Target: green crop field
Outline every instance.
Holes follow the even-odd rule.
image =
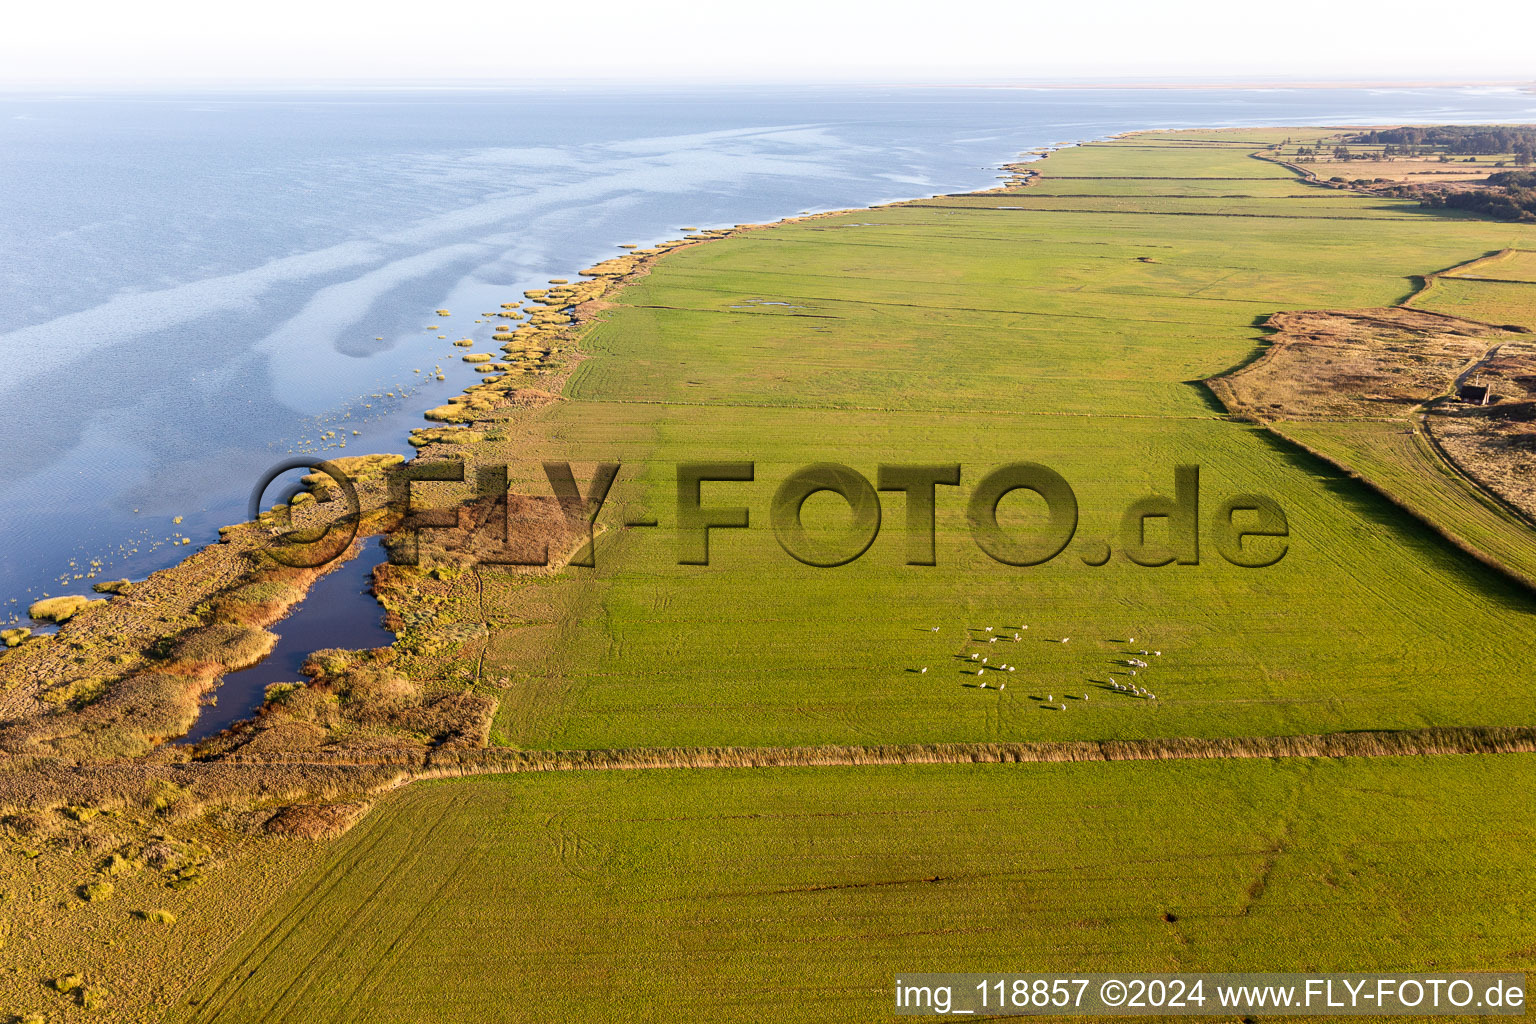
[[[561,1020],[866,1021],[888,1017],[891,978],[905,971],[1119,971],[1520,969],[1529,966],[1536,826],[1512,794],[1536,783],[1528,755],[1486,757],[812,769],[597,772],[419,784],[393,798],[325,855],[190,991],[170,1019],[179,1022],[321,1022],[407,1020],[420,1024]]]

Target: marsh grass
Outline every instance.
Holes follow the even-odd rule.
[[[115,888],[111,882],[104,880],[100,880],[83,884],[78,891],[81,899],[87,902],[97,902],[111,898],[115,892]]]
[[[31,604],[28,609],[29,616],[36,620],[64,623],[90,606],[101,603],[99,599],[95,600],[83,596],[71,595],[43,599]]]
[[[218,622],[189,632],[172,647],[171,656],[174,661],[193,666],[212,666],[224,671],[234,671],[253,665],[271,651],[277,640],[276,635],[265,629],[233,623]]]

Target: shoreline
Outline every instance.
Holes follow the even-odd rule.
[[[12,929],[18,973],[9,989],[13,1004],[24,1010],[38,999],[36,980],[75,970],[123,1016],[150,1002],[220,1015],[226,982],[259,989],[267,982],[249,972],[250,951],[271,918],[351,921],[356,915],[316,908],[304,894],[318,874],[389,849],[379,841],[418,851],[420,837],[458,816],[405,818],[399,812],[435,792],[456,807],[479,806],[467,789],[551,790],[549,809],[538,815],[521,815],[519,797],[504,819],[520,829],[526,817],[534,857],[551,841],[561,846],[557,870],[606,869],[607,860],[585,859],[566,864],[565,844],[586,834],[585,820],[547,815],[573,806],[620,821],[677,821],[676,798],[651,811],[640,799],[656,787],[748,788],[795,786],[794,794],[837,786],[840,793],[855,792],[882,780],[899,788],[908,775],[930,781],[936,793],[979,780],[999,792],[1070,783],[1064,806],[1094,808],[1111,791],[1134,803],[1136,793],[1230,785],[1235,776],[1274,776],[1282,796],[1319,780],[1359,790],[1373,780],[1411,775],[1431,794],[1451,780],[1476,780],[1488,772],[1519,779],[1536,747],[1536,728],[1521,710],[1496,711],[1479,700],[1495,687],[1454,677],[1422,700],[1452,699],[1466,709],[1438,712],[1413,699],[1403,711],[1378,699],[1356,705],[1337,693],[1361,680],[1395,699],[1407,684],[1375,684],[1355,660],[1327,662],[1311,654],[1326,647],[1293,632],[1239,634],[1235,640],[1209,642],[1230,627],[1224,620],[1204,630],[1155,583],[1148,592],[1165,607],[1149,622],[1135,600],[1096,614],[1095,582],[1066,574],[1043,602],[1030,601],[1045,616],[1071,615],[1072,657],[1030,657],[995,705],[1021,714],[1006,730],[970,727],[960,715],[992,707],[993,694],[969,688],[959,668],[916,677],[913,660],[944,658],[975,639],[983,617],[1016,604],[1018,576],[985,573],[991,593],[965,595],[965,608],[952,608],[971,575],[965,566],[933,589],[932,622],[968,626],[953,645],[949,633],[909,644],[918,603],[874,599],[831,620],[831,627],[869,634],[856,640],[831,633],[819,639],[800,624],[826,621],[820,609],[837,606],[810,598],[727,611],[696,573],[674,586],[624,590],[599,573],[560,568],[579,549],[556,544],[556,538],[586,538],[580,520],[560,534],[560,516],[550,501],[530,496],[544,491],[536,460],[610,458],[615,447],[630,467],[673,452],[646,439],[648,423],[721,425],[734,434],[789,420],[793,411],[755,421],[731,403],[760,395],[740,390],[751,377],[734,361],[699,369],[723,401],[695,419],[621,410],[609,420],[595,414],[598,402],[648,399],[683,405],[691,395],[677,387],[697,352],[711,346],[731,358],[795,324],[834,323],[725,315],[706,331],[693,331],[692,311],[740,309],[735,303],[785,299],[817,305],[805,313],[845,313],[836,303],[883,305],[885,280],[905,298],[934,271],[988,273],[1029,259],[1047,226],[978,231],[1008,215],[984,213],[946,219],[925,210],[906,209],[918,199],[741,225],[654,252],[602,261],[613,274],[577,275],[523,295],[521,320],[507,320],[502,352],[482,345],[455,349],[521,368],[487,375],[436,408],[411,431],[412,447],[424,463],[466,458],[478,465],[522,462],[506,506],[519,505],[518,533],[549,541],[550,579],[536,579],[477,558],[496,542],[477,536],[484,503],[471,479],[467,488],[436,484],[419,490],[418,500],[455,512],[460,526],[422,535],[419,567],[383,563],[373,574],[373,586],[395,643],[369,651],[313,651],[293,687],[275,683],[256,715],[201,743],[162,743],[143,753],[87,746],[95,737],[123,732],[109,716],[127,695],[166,692],[132,684],[154,671],[165,685],[164,665],[152,657],[102,694],[80,693],[81,707],[42,708],[40,742],[11,744],[27,736],[0,715],[0,808],[15,846],[34,861],[15,860],[27,881],[14,907],[29,930]],[[63,627],[66,639],[37,643],[28,657],[50,657],[73,672],[83,672],[79,657],[110,667],[116,629],[106,628],[110,615],[132,613],[168,632],[153,647],[186,664],[191,651],[182,637],[204,634],[218,621],[240,622],[252,631],[282,628],[282,620],[258,626],[258,617],[276,609],[275,592],[298,594],[295,601],[334,600],[295,572],[267,569],[264,576],[241,575],[223,580],[210,596],[182,591],[183,611],[156,623],[155,575],[120,599],[94,607]],[[1106,687],[1095,670],[1135,640],[1113,640],[1122,624],[1168,648],[1173,700],[1117,706],[1093,688],[1092,701],[1057,726],[1055,717],[1031,713],[1031,692],[1043,683],[1092,676],[1086,687]],[[242,568],[276,519],[265,513],[255,521],[227,528],[227,535],[166,572],[196,587],[206,566]],[[874,220],[864,242],[889,243],[875,228],[904,223],[920,230],[900,256],[873,265],[889,269],[879,277],[851,273],[839,224]],[[1052,168],[1021,161],[999,166],[999,184],[972,192],[975,207],[1049,205],[1050,197],[1031,205],[1020,192],[1039,183],[1047,194],[1084,186],[1052,187]],[[609,677],[622,701],[653,709],[677,709],[640,727],[588,727],[605,713],[578,688],[595,673]],[[866,350],[865,363],[884,358],[864,340],[882,335],[837,323],[827,335],[794,333],[783,350]],[[1195,426],[1154,426],[1147,436],[1177,437],[1202,458],[1224,450],[1216,436],[1234,430],[1215,409]],[[659,458],[660,472],[603,509],[604,522],[617,526],[645,500],[669,501],[670,473]],[[383,535],[407,536],[382,501],[382,482],[360,495],[366,516],[353,544]],[[954,320],[918,314],[909,318],[913,361],[933,362],[929,344],[943,343]],[[1247,335],[1224,308],[1207,318],[1219,326],[1193,366],[1240,349]],[[1027,343],[1071,333],[1047,330],[1025,337],[1014,365],[1024,382],[1011,390],[1027,398],[1046,392],[1032,378],[1043,361]],[[597,560],[611,559],[616,575],[633,577],[653,566],[649,553],[616,538]],[[829,375],[834,401],[806,400],[812,409],[857,403],[855,364],[812,370]],[[1035,308],[1023,302],[985,301],[998,291],[955,292],[948,308],[970,311]],[[995,246],[945,263],[938,258],[944,247],[973,234],[1001,235]],[[764,234],[680,258],[647,283],[646,278],[672,250],[752,232]],[[300,525],[328,515],[315,499],[326,490],[318,479],[289,508]],[[1069,295],[1056,304],[1062,316],[1097,312],[1115,300]],[[1076,375],[1091,387],[1112,348],[1085,353]],[[885,719],[884,710],[932,698],[931,727],[919,716]],[[81,934],[109,934],[113,948],[83,959],[78,952]],[[1160,937],[1169,918],[1197,919],[1185,903],[1175,903],[1147,923]],[[812,275],[782,285],[777,278],[723,276],[763,267]],[[808,890],[845,889],[846,856],[833,875],[809,878]],[[1160,280],[1166,271],[1140,269],[1135,247],[1112,250],[1132,273]],[[122,924],[126,914],[163,914],[176,931]],[[787,803],[775,797],[767,807],[756,793],[738,817],[750,822]],[[702,639],[707,646],[691,683],[689,659],[671,654]],[[1186,419],[1187,397],[1138,411]],[[1405,635],[1389,616],[1375,632],[1362,623],[1360,636],[1366,640]],[[992,341],[991,321],[974,315],[960,325],[976,328],[977,350]],[[912,429],[944,434],[943,418],[920,415],[902,422]],[[1267,469],[1267,456],[1241,448],[1228,464]],[[1076,148],[1057,158],[1063,175],[1096,155]],[[817,257],[783,256],[786,240],[812,240]],[[809,434],[811,447],[834,457],[839,445],[834,434]],[[1166,336],[1135,325],[1125,332],[1151,350]],[[1008,450],[1031,451],[1034,426],[1021,426]],[[787,828],[822,845],[841,828],[808,832],[792,821]],[[1270,868],[1237,865],[1234,891]],[[1272,822],[1259,818],[1253,849],[1268,849]],[[464,840],[455,839],[424,864],[449,863]],[[1175,379],[1155,362],[1133,370],[1149,380]],[[1281,581],[1273,595],[1309,597],[1311,588]],[[968,877],[938,862],[919,879]],[[850,427],[865,432],[882,421],[849,411]],[[778,368],[784,359],[773,349],[746,366]],[[609,618],[596,633],[584,632],[594,606]],[[653,309],[667,309],[668,327],[648,333]],[[1369,516],[1339,514],[1320,523],[1368,524]],[[808,700],[793,690],[802,673],[817,686]],[[1228,156],[1178,157],[1194,176],[1200,160],[1230,160]],[[185,861],[161,861],[160,850],[192,850]],[[652,622],[651,639],[625,630],[634,622]],[[1193,878],[1207,871],[1209,851],[1197,851]],[[891,850],[909,856],[899,837],[909,831],[898,821]],[[887,885],[876,855],[874,875],[854,882]],[[691,603],[670,611],[654,601],[659,595]],[[1014,379],[1000,371],[981,383],[992,389]],[[835,219],[776,233],[764,229],[820,219]],[[592,804],[587,796],[619,791],[618,800]],[[55,727],[74,722],[87,727],[66,737]],[[714,728],[705,721],[711,706],[725,709]],[[1133,152],[1104,158],[1110,163],[1143,160]],[[1153,193],[1169,191],[1150,181],[1130,187]],[[302,623],[303,606],[290,602],[286,614]],[[901,378],[883,393],[904,394],[908,380]],[[0,680],[5,679],[13,652],[0,656]],[[897,580],[884,596],[911,595]],[[337,559],[325,570],[369,564]],[[854,715],[828,718],[845,701]],[[780,645],[796,653],[779,661],[772,651]],[[863,586],[859,579],[844,579],[832,589]],[[1454,604],[1440,622],[1460,623]],[[1030,817],[1027,793],[1018,803],[1020,815]],[[701,284],[710,290],[704,302],[690,289]],[[468,945],[478,949],[483,938],[465,932]],[[882,888],[897,903],[906,889]],[[1036,635],[1055,625],[1043,618],[1036,623]],[[0,691],[0,707],[21,690]],[[1201,222],[1204,239],[1222,236]],[[977,419],[971,433],[997,421]],[[1118,427],[1110,420],[1096,429],[1112,433]],[[795,715],[818,720],[802,729]],[[703,445],[712,434],[684,437]],[[781,719],[769,699],[786,705]],[[1092,263],[1076,256],[1063,267]],[[110,902],[90,896],[104,887]],[[861,703],[866,694],[890,703]],[[942,398],[957,404],[958,388]],[[1223,590],[1208,603],[1220,609]],[[1289,479],[1283,467],[1269,479]],[[1339,238],[1358,238],[1352,227]],[[861,466],[862,454],[845,460]]]
[[[492,356],[484,365],[510,368],[491,372],[439,405],[418,411],[420,426],[408,428],[403,445],[413,454],[383,453],[329,457],[338,464],[410,463],[419,458],[452,457],[454,450],[484,438],[475,429],[476,415],[518,405],[562,401],[570,376],[586,357],[575,342],[612,293],[645,276],[656,261],[672,251],[786,223],[806,221],[921,201],[922,196],[717,228],[707,228],[647,246],[619,243],[621,253],[578,271],[569,279],[553,278],[545,288],[529,289],[486,319],[516,310],[523,318],[494,326],[491,343],[500,343],[501,356]],[[74,660],[62,650],[51,660],[41,650],[45,644],[88,650],[115,639],[123,614],[132,617],[131,609],[144,608],[143,619],[164,608],[145,601],[164,588],[190,595],[193,607],[213,602],[228,592],[264,583],[261,572],[237,572],[235,566],[250,553],[250,536],[270,513],[258,519],[219,527],[219,539],[140,580],[130,580],[123,594],[98,593],[77,612],[56,623],[19,616],[14,624],[26,634],[0,648],[0,720],[22,721],[51,711],[40,699],[47,686],[38,687],[29,708],[18,704],[16,670],[36,670],[40,679],[57,678],[64,666],[36,663]],[[299,613],[316,580],[356,558],[369,540],[391,530],[359,528],[347,553],[328,563],[252,624],[264,632]],[[1061,146],[1040,147],[997,165],[999,184],[965,194],[983,194],[1024,184],[1035,172],[1020,169]],[[199,698],[216,692],[224,676],[259,664],[277,643],[274,635],[258,658],[211,663],[197,678]],[[191,756],[199,744],[185,743],[185,733],[161,738],[152,749],[178,747]],[[161,645],[196,628],[161,631],[144,639],[143,648]],[[538,353],[533,368],[512,366],[510,361],[529,352]],[[192,578],[221,581],[219,586],[196,588]],[[364,514],[378,514],[381,505],[364,500]],[[132,671],[105,685],[108,689],[132,677]],[[141,656],[128,655],[136,669],[145,667]],[[234,723],[226,732],[247,725],[255,716]],[[96,618],[115,604],[117,614]],[[185,607],[172,617],[184,623]],[[215,741],[222,732],[198,742]],[[63,703],[78,703],[72,694]],[[541,362],[559,355],[559,362]],[[319,507],[310,501],[305,511]],[[125,600],[137,590],[137,600]]]
[[[552,279],[549,287],[525,290],[522,299],[503,304],[501,315],[522,314],[495,329],[493,339],[501,344],[502,357],[489,356],[487,365],[498,368],[439,406],[423,411],[424,424],[408,433],[414,456],[355,456],[337,461],[383,459],[398,463],[460,457],[462,448],[482,441],[497,428],[491,414],[567,400],[564,393],[574,372],[588,356],[580,347],[581,336],[621,290],[645,277],[659,260],[671,252],[770,227],[920,203],[932,197],[917,197],[871,205],[788,216],[775,220],[695,232],[643,248],[625,243],[623,253],[576,272],[572,279]],[[15,650],[0,655],[0,681],[6,681],[23,651],[39,651],[43,645],[89,649],[112,639],[106,619],[94,624],[99,612],[90,608],[52,634],[29,637]],[[1037,163],[1059,149],[1159,133],[1149,129],[1033,149],[997,166],[998,184],[952,195],[971,196],[1004,193],[1028,188],[1042,179]],[[221,551],[237,560],[248,552],[244,545],[262,522],[225,526],[218,543],[205,546],[172,567],[152,574],[140,587],[161,576],[180,577],[198,558],[222,563]],[[349,555],[300,581],[294,597],[249,623],[261,629],[277,626],[300,606],[319,576],[350,561]],[[221,748],[220,733],[194,744],[182,744],[176,759],[210,757],[221,760],[241,757]],[[193,595],[196,607],[217,601],[222,595],[263,581],[247,573]],[[365,516],[374,516],[371,527],[359,531],[351,550],[360,551],[367,539],[393,531],[379,503],[365,505]],[[203,692],[215,691],[223,675],[257,662],[245,664],[221,663],[223,670],[202,681]],[[387,610],[386,625],[399,642],[403,634],[398,615],[379,597]],[[16,711],[13,679],[0,694],[0,710]],[[161,631],[149,644],[162,644],[199,628]],[[236,735],[262,716],[260,707],[254,715],[224,730]],[[175,735],[151,746],[157,756],[183,740]],[[53,717],[40,702],[33,702],[31,713]],[[563,563],[558,558],[543,571],[556,572]],[[142,663],[117,680],[131,679]],[[374,571],[374,590],[377,595],[380,576]]]
[[[79,596],[89,600],[110,599],[111,593],[92,590],[95,584],[126,578],[130,584],[141,584],[155,575],[184,565],[196,551],[218,542],[214,538],[202,539],[192,535],[186,552],[167,551],[175,558],[138,575],[132,574],[132,566],[116,567],[113,563],[120,562],[119,553],[112,550],[117,541],[104,541],[105,550],[70,554],[66,568],[61,557],[59,578],[46,578],[37,583],[0,596],[0,601],[8,605],[0,611],[0,631],[24,631],[31,640],[56,635],[64,622],[36,618],[28,614],[30,607],[42,601]],[[379,438],[379,443],[369,448],[354,445],[354,449],[367,455],[400,454],[409,462],[423,447],[412,442],[412,438],[441,423],[421,423],[434,406],[428,401],[387,414],[387,418],[400,420],[389,435]],[[785,216],[773,220],[702,229],[714,237],[724,237],[737,231],[812,217],[840,215],[854,210],[871,209],[913,201],[924,197],[915,195],[896,199],[879,199],[868,204]],[[182,516],[177,514],[169,529],[176,530],[172,536],[153,540],[126,540],[123,545],[139,543],[175,548],[181,546],[184,535],[175,527],[180,527]],[[351,459],[343,443],[340,450],[321,450],[312,452],[290,449],[290,455],[312,455],[316,459]],[[438,394],[431,400],[444,404],[461,400],[468,393],[477,390],[484,380],[464,386],[451,396]],[[430,383],[432,372],[429,367],[418,380],[411,381],[396,390],[409,389],[412,398],[423,395],[422,387]],[[202,516],[203,522],[195,525],[199,532],[223,532],[240,523],[218,524],[220,520]],[[612,243],[608,247],[636,251],[672,243],[656,242],[638,246],[626,243]],[[282,448],[269,441],[260,450],[281,454]],[[446,361],[461,355],[461,350],[455,349],[436,358]],[[344,405],[313,418],[319,421],[350,405]],[[312,428],[324,431],[326,424],[296,427],[301,433]],[[0,661],[12,647],[0,641]],[[1000,170],[1010,165],[1001,159],[990,167]],[[74,580],[65,582],[62,573],[79,573]],[[626,255],[622,253],[617,257],[606,257],[596,262],[607,263]],[[582,272],[567,272],[571,280],[577,280]],[[475,340],[476,347],[492,341],[487,338]],[[421,314],[427,319],[433,319],[428,308]],[[872,180],[870,187],[873,192],[881,186]],[[350,402],[354,404],[369,396],[364,395]],[[189,521],[198,512],[186,512]],[[489,312],[485,316],[488,324],[492,323]],[[977,184],[978,191],[988,186]],[[510,291],[516,286],[508,285],[505,290]],[[339,420],[329,426],[339,427]],[[493,356],[499,362],[503,356]]]

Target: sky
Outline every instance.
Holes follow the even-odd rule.
[[[1497,2],[1467,6],[1404,0],[1385,5],[1321,0],[1087,0],[1075,3],[975,0],[959,3],[847,0],[586,0],[568,5],[531,4],[523,0],[225,0],[74,0],[9,5],[0,34],[0,83],[2,87],[381,84],[448,85],[737,82],[932,84],[1032,84],[1060,82],[1223,81],[1536,81],[1536,4]]]

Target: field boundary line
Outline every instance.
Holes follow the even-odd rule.
[[[645,748],[587,751],[516,751],[491,748],[430,757],[423,778],[464,774],[493,774],[528,771],[664,769],[677,768],[881,766],[913,764],[1040,763],[1295,757],[1357,757],[1424,756],[1536,752],[1536,726],[1435,728],[1349,732],[1289,736],[1080,741],[759,747]]]
[[[1444,727],[1399,730],[1369,730],[1281,736],[1147,738],[1134,740],[1039,741],[761,747],[662,747],[581,750],[523,750],[507,748],[456,748],[431,752],[413,764],[400,763],[402,776],[378,788],[393,789],[420,779],[529,772],[670,769],[883,766],[918,764],[1046,763],[1301,757],[1306,758],[1383,757],[1536,753],[1536,726]],[[312,753],[304,757],[243,760],[231,754],[217,764],[342,767],[347,762],[316,759]],[[197,764],[181,766],[184,771],[195,771]]]

